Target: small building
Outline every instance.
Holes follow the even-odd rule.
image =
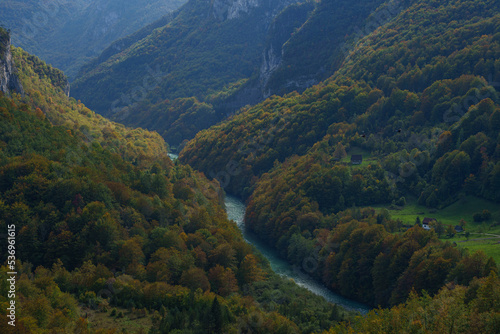
[[[351,158],[351,164],[354,165],[358,165],[362,164],[362,159],[363,161],[362,155],[352,155]]]
[[[431,223],[435,221],[437,219],[431,218],[427,218],[427,217],[423,219],[422,224],[422,228],[425,230],[429,230],[431,229],[430,224]]]
[[[464,231],[462,227],[463,226],[457,225],[456,224],[455,228],[454,228],[457,233],[460,233]]]

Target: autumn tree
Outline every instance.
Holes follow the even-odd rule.
[[[229,295],[234,292],[238,291],[238,283],[234,273],[230,268],[225,268],[219,265],[217,265],[210,269],[208,275],[209,280],[213,291],[224,297]]]
[[[263,271],[259,266],[256,257],[252,254],[247,254],[244,259],[240,265],[239,272],[238,270],[240,280],[242,284],[247,284],[258,281],[262,280],[264,277]]]
[[[204,291],[210,290],[210,284],[206,274],[202,269],[194,267],[187,270],[182,273],[179,283],[193,290],[200,288]]]
[[[339,141],[336,146],[336,148],[333,154],[333,156],[336,160],[340,160],[346,157],[347,155],[345,148],[341,142]]]

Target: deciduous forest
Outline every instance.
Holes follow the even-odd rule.
[[[140,25],[134,33],[117,40],[82,68],[72,84],[65,73],[10,42],[10,32],[0,27],[0,177],[0,333],[215,333],[500,333],[500,55],[500,3],[495,0],[368,0],[355,3],[341,0],[305,1],[189,1],[172,14]],[[334,304],[275,271],[262,250],[247,241],[245,234],[250,232],[293,268],[316,283],[371,310],[365,313]],[[226,195],[238,196],[246,205],[243,226],[228,218]],[[16,307],[15,327],[7,322],[13,299]],[[10,247],[5,232],[15,230],[15,247]],[[178,159],[168,158],[171,152],[179,153]],[[15,269],[15,291],[10,280]]]

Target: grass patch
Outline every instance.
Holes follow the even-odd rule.
[[[468,241],[466,239],[463,232],[459,234],[457,234],[452,238],[448,238],[444,237],[439,240],[453,242],[455,242],[459,248],[460,247],[468,249],[471,254],[479,250],[483,250],[486,255],[493,257],[498,266],[500,263],[500,237],[494,237],[490,235],[486,235],[471,233]]]
[[[409,224],[413,225],[419,216],[422,221],[424,217],[434,218],[446,225],[450,225],[454,226],[459,225],[461,219],[463,219],[468,223],[465,227],[466,231],[485,233],[500,234],[500,225],[492,228],[493,223],[500,221],[500,206],[496,203],[472,196],[466,196],[449,206],[440,210],[436,209],[431,209],[417,204],[416,198],[407,198],[407,204],[399,210],[393,209],[389,209],[389,206],[374,206],[377,208],[384,208],[388,209],[393,219],[400,219],[405,224]],[[478,223],[474,222],[472,217],[474,213],[484,210],[489,210],[492,214],[492,219],[487,222]]]
[[[151,313],[145,316],[139,315],[139,312],[132,312],[127,309],[116,307],[116,315],[111,317],[112,306],[107,312],[102,312],[98,310],[94,310],[84,307],[80,307],[79,312],[81,317],[86,317],[92,329],[117,329],[116,333],[143,334],[148,333],[152,325]],[[120,313],[124,316],[122,317],[116,316]]]
[[[417,204],[417,198],[407,197],[407,204],[403,207],[396,209],[390,209],[390,206],[385,205],[373,206],[376,208],[384,208],[389,210],[392,219],[400,219],[406,225],[411,225],[415,224],[416,218],[420,217],[421,222],[426,217],[433,218],[442,222],[445,226],[450,225],[454,226],[459,225],[461,219],[464,219],[467,223],[464,229],[470,233],[469,241],[465,241],[464,233],[456,234],[453,238],[441,237],[442,241],[456,242],[459,247],[468,248],[471,253],[477,250],[483,250],[488,256],[492,256],[498,265],[500,265],[500,237],[492,240],[493,235],[500,235],[500,225],[496,226],[491,226],[500,221],[500,205],[487,200],[472,196],[467,196],[443,209],[431,209]],[[489,210],[493,216],[490,221],[479,223],[473,221],[473,214],[484,210]]]
[[[487,255],[493,257],[498,266],[500,263],[500,238],[493,239],[479,240],[471,240],[471,237],[469,241],[461,242],[456,242],[459,247],[467,248],[472,254],[478,250],[483,250]]]
[[[367,166],[374,161],[376,161],[376,159],[371,157],[371,152],[368,150],[363,149],[359,147],[351,147],[347,152],[347,156],[340,160],[340,162],[348,165],[355,168],[361,167],[365,167]],[[353,155],[362,155],[363,159],[362,163],[358,165],[352,165],[351,162],[351,156]]]

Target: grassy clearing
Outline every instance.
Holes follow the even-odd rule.
[[[434,209],[430,209],[424,206],[418,205],[415,198],[407,198],[407,205],[400,209],[390,209],[386,206],[378,206],[378,208],[384,207],[388,209],[393,219],[400,219],[405,224],[414,224],[418,216],[422,221],[424,217],[434,218],[446,225],[450,225],[454,226],[459,225],[461,218],[467,222],[465,229],[470,232],[500,234],[500,226],[491,227],[494,222],[500,221],[500,205],[486,200],[471,196],[467,196],[462,199],[445,208],[440,210]],[[487,222],[478,223],[474,222],[472,217],[474,213],[487,209],[492,213],[492,220]]]
[[[111,316],[112,307],[106,312],[102,312],[97,310],[93,310],[86,308],[80,308],[80,316],[86,317],[91,327],[95,329],[99,328],[106,329],[116,329],[118,333],[122,333],[147,334],[152,325],[152,321],[150,313],[144,317],[141,317],[137,314],[126,309],[120,308],[116,308],[116,315],[122,313],[124,317],[115,316]]]
[[[341,163],[345,163],[352,167],[356,168],[369,166],[368,165],[372,162],[376,160],[376,159],[371,157],[371,152],[358,147],[351,147],[347,152],[347,156],[340,160]],[[363,162],[359,165],[351,165],[351,156],[354,155],[359,155],[357,154],[362,155],[363,159]]]
[[[477,235],[472,234],[468,241],[464,241],[465,238],[462,235],[461,238],[456,240],[458,246],[461,247],[466,248],[472,253],[478,250],[483,250],[488,256],[492,256],[497,264],[500,265],[500,238],[491,239],[475,240]]]
[[[472,196],[467,196],[462,199],[445,208],[440,210],[434,209],[430,209],[424,206],[418,205],[416,198],[407,198],[407,204],[404,208],[391,209],[387,206],[376,206],[376,208],[384,208],[388,209],[393,219],[400,219],[406,225],[413,225],[418,217],[422,220],[426,217],[433,218],[442,222],[445,226],[450,225],[454,226],[459,225],[461,218],[467,222],[465,230],[471,233],[467,242],[464,233],[456,234],[453,238],[441,237],[442,241],[456,242],[459,247],[468,248],[471,253],[477,250],[483,250],[488,256],[492,256],[498,265],[500,265],[500,238],[488,239],[495,237],[492,235],[500,235],[500,226],[491,226],[496,222],[500,222],[500,205],[496,203]],[[478,223],[474,222],[472,217],[474,213],[487,209],[492,213],[492,219],[487,222]]]

